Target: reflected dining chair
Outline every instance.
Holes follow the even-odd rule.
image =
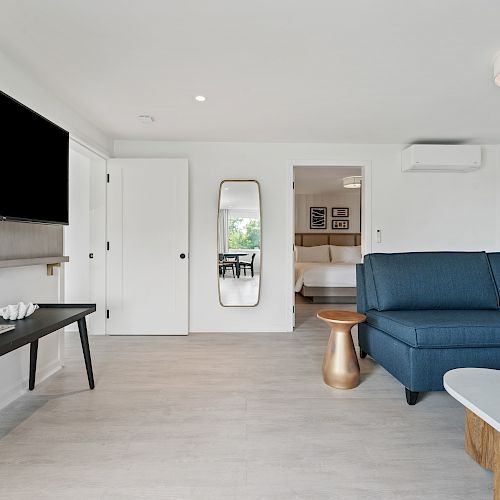
[[[240,262],[240,269],[243,269],[244,274],[246,277],[246,269],[249,268],[251,273],[251,276],[253,279],[254,275],[254,261],[257,253],[253,253],[251,258],[251,262],[241,261]]]
[[[219,253],[218,257],[219,261],[219,276],[220,274],[224,280],[225,278],[226,270],[231,269],[234,278],[236,275],[235,263],[233,259],[232,261],[225,259],[224,254],[220,253]]]

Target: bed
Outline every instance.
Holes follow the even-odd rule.
[[[350,258],[347,262],[340,262],[338,258],[334,258],[332,263],[332,252],[338,253],[344,250],[348,253],[355,247],[360,254],[361,235],[357,233],[295,233],[296,255],[299,261],[295,261],[295,292],[300,294],[316,303],[356,303],[356,262],[362,260]],[[315,255],[310,259],[316,262],[307,262],[298,255],[297,250],[301,251],[307,259],[307,255]],[[325,247],[331,249],[326,255]],[[307,249],[307,254],[303,247],[315,247]],[[350,247],[343,249],[338,247]],[[330,258],[324,257],[330,254]]]

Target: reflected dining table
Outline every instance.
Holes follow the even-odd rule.
[[[237,278],[241,277],[240,276],[240,260],[239,262],[240,257],[247,256],[248,254],[249,253],[233,252],[226,252],[228,253],[223,253],[224,259],[235,259],[236,275]]]

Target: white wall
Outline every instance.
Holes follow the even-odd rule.
[[[45,265],[28,267],[0,269],[0,305],[16,303],[20,301],[29,302],[51,303],[58,302],[60,297],[60,287],[59,270],[55,269],[53,276],[47,276],[47,270]],[[28,384],[29,360],[29,345],[0,357],[0,408],[19,396],[27,390]],[[57,332],[40,339],[39,344],[36,384],[60,368],[61,364],[60,345],[60,337]]]
[[[92,147],[106,153],[111,151],[112,143],[102,132],[47,90],[0,51],[0,89],[21,102],[69,131],[72,136],[86,142]],[[57,302],[62,300],[59,271],[56,269],[54,277],[47,277],[46,266],[31,267],[4,269],[0,270],[0,305],[17,302],[18,300],[40,302]],[[29,361],[29,348],[22,348],[0,358],[0,408],[27,389],[27,381]],[[37,370],[37,383],[61,366],[59,334],[51,334],[40,341],[39,356]]]
[[[70,132],[71,136],[75,137],[95,148],[109,154],[112,149],[112,142],[105,134],[58,98],[39,83],[28,73],[0,51],[0,89],[4,92]]]
[[[69,225],[64,227],[64,254],[71,256],[70,260],[64,267],[64,291],[65,301],[72,303],[90,303],[90,265],[89,261],[90,239],[90,160],[71,148],[69,159]],[[66,331],[79,331],[76,323],[66,327]]]
[[[342,191],[335,192],[331,194],[295,194],[295,230],[299,233],[357,233],[361,232],[360,221],[360,211],[361,189],[345,189]],[[318,230],[310,229],[310,207],[327,207],[327,230]],[[332,230],[332,220],[340,220],[349,220],[349,230]],[[343,208],[349,208],[349,216],[345,217],[332,219],[332,207]]]
[[[190,171],[190,331],[286,331],[291,329],[292,249],[289,237],[292,228],[292,164],[297,163],[321,164],[328,161],[333,164],[372,163],[372,251],[451,250],[500,249],[500,206],[498,201],[500,182],[498,175],[498,146],[484,147],[484,168],[469,174],[401,173],[400,154],[405,145],[278,144],[234,143],[172,143],[157,141],[115,141],[115,156],[120,157],[147,157],[188,158]],[[219,184],[223,179],[257,179],[261,183],[262,206],[262,292],[260,304],[255,308],[222,308],[218,303],[216,275],[207,263],[207,252],[217,252],[217,202]],[[375,229],[382,229],[382,243],[376,243]]]

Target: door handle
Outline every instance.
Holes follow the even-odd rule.
[[[180,256],[181,259],[183,259],[187,256],[183,253],[181,253]]]
[[[93,259],[94,257],[93,253],[90,253],[89,256],[90,259]]]

